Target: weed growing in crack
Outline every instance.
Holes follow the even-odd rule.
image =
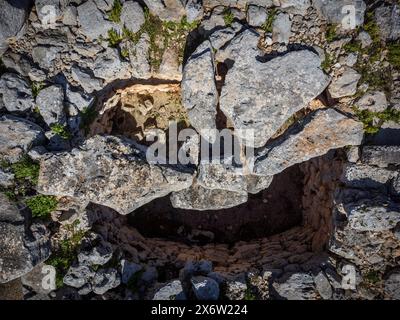
[[[54,124],[50,126],[51,131],[61,137],[61,138],[65,140],[69,140],[71,138],[71,134],[69,131],[67,126],[59,124]]]
[[[25,202],[27,206],[31,211],[32,213],[32,217],[36,218],[47,219],[50,217],[51,212],[55,210],[57,206],[58,202],[56,198],[57,197],[45,195],[36,195],[26,200]]]
[[[230,27],[232,24],[234,20],[234,15],[230,9],[231,8],[225,8],[223,12],[223,17],[225,25],[225,26]]]
[[[275,21],[277,13],[277,11],[274,7],[274,9],[272,9],[267,18],[265,22],[262,26],[261,28],[263,29],[265,33],[272,33],[273,29],[273,22]]]
[[[109,20],[115,22],[115,23],[119,23],[121,21],[121,17],[122,5],[120,1],[121,0],[114,0],[113,6],[109,14],[108,15]]]
[[[376,134],[380,129],[383,123],[390,121],[392,121],[396,123],[400,123],[400,111],[393,109],[387,109],[381,112],[375,112],[367,110],[360,110],[356,107],[353,108],[355,114],[358,118],[364,125],[364,129],[366,133],[371,134]]]

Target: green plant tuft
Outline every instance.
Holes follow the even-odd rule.
[[[400,111],[393,109],[387,109],[381,112],[375,112],[367,110],[360,110],[356,107],[353,108],[355,114],[358,118],[364,125],[364,129],[366,133],[371,134],[376,134],[379,130],[383,123],[389,121],[393,121],[400,124]]]
[[[43,82],[32,82],[31,87],[32,92],[32,96],[35,98],[37,97],[39,93],[44,87],[45,86]]]
[[[338,39],[337,30],[337,25],[333,24],[330,24],[329,26],[328,24],[325,34],[326,41],[330,43]]]
[[[30,209],[34,218],[38,218],[47,219],[50,217],[51,212],[55,210],[57,206],[58,202],[56,198],[57,197],[45,195],[37,195],[25,200],[26,204]]]
[[[390,43],[388,46],[388,60],[391,65],[396,69],[400,69],[400,43]]]
[[[333,63],[334,62],[331,56],[328,52],[325,52],[325,58],[323,62],[321,64],[321,68],[327,73],[329,73]]]
[[[277,13],[277,9],[273,8],[275,9],[272,9],[267,18],[265,22],[262,26],[261,28],[263,29],[265,33],[272,33],[273,29],[273,23],[276,18]]]
[[[113,6],[108,16],[109,20],[115,22],[115,23],[119,23],[121,21],[121,17],[122,5],[120,0],[114,0]]]
[[[39,171],[40,167],[38,163],[32,160],[32,159],[25,155],[17,162],[13,164],[11,164],[11,169],[16,179],[21,181],[26,180],[30,182],[35,185],[37,184],[38,177],[39,175]]]
[[[230,9],[231,8],[225,8],[223,12],[223,17],[225,25],[226,26],[230,27],[232,24],[234,20],[234,15]]]
[[[56,124],[54,124],[50,126],[51,131],[61,137],[61,138],[65,140],[69,140],[71,138],[71,134],[68,129],[66,125]]]
[[[114,29],[110,29],[109,31],[108,29],[108,36],[107,40],[109,44],[110,47],[114,47],[114,48],[118,46],[123,40],[123,36],[122,35],[118,33],[118,31]]]

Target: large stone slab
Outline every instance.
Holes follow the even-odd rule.
[[[350,145],[360,145],[363,138],[363,127],[362,123],[356,121],[332,109],[323,109],[310,114],[302,121],[291,128],[283,135],[267,146],[258,154],[254,168],[256,174],[269,176],[274,175],[297,163],[301,163],[315,157],[326,154],[329,150],[339,148]]]
[[[111,136],[96,136],[86,141],[79,149],[74,149],[70,152],[52,154],[41,161],[41,166],[38,185],[38,189],[41,193],[62,196],[69,196],[85,202],[91,202],[107,206],[123,214],[127,214],[156,198],[165,196],[171,192],[181,190],[190,186],[193,179],[193,173],[182,166],[165,166],[147,163],[145,156],[145,148],[135,144],[132,141]]]
[[[266,62],[262,62],[254,56],[241,57],[241,63],[234,63],[232,68],[227,73],[220,99],[220,108],[233,124],[236,130],[245,130],[237,133],[242,139],[245,144],[257,147],[262,147],[294,113],[302,109],[325,89],[329,82],[329,77],[320,69],[320,57],[313,52],[306,50],[290,52]],[[247,129],[254,129],[254,142],[246,138]]]

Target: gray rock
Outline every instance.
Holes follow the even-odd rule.
[[[97,7],[95,3],[91,0],[90,0],[80,5],[77,9],[78,13],[78,20],[81,27],[80,28],[81,32],[91,41],[99,39],[100,37],[107,38],[108,34],[108,30],[113,29],[119,30],[119,28],[116,24],[109,21],[104,18],[103,14]]]
[[[350,145],[360,145],[363,138],[363,127],[362,123],[358,122],[339,113],[332,109],[327,109],[323,110],[318,110],[310,114],[280,137],[260,151],[256,159],[254,170],[255,174],[262,175],[272,176],[297,163],[303,162],[312,158],[326,154],[329,150],[339,148]]]
[[[73,79],[81,85],[84,90],[88,93],[92,93],[93,91],[97,91],[102,89],[102,80],[95,78],[92,72],[87,70],[85,70],[76,65],[74,65],[71,69],[71,74]]]
[[[311,300],[316,299],[316,294],[313,277],[306,273],[294,273],[285,275],[273,283],[273,286],[281,298],[289,300]]]
[[[40,294],[48,294],[56,289],[56,269],[52,266],[41,263],[36,266],[28,273],[21,277],[22,284],[26,287],[29,287],[33,291]],[[46,286],[42,286],[45,282]]]
[[[329,281],[323,271],[321,271],[315,276],[314,277],[314,282],[317,290],[319,294],[324,300],[328,300],[331,299],[333,291]]]
[[[146,79],[150,78],[152,74],[150,64],[148,58],[149,51],[150,47],[150,39],[148,35],[144,33],[139,40],[135,45],[129,47],[129,59],[131,64],[132,70],[132,77],[140,79]]]
[[[387,6],[383,5],[375,10],[375,18],[380,31],[380,35],[382,40],[387,41],[394,41],[400,38],[400,5],[396,4],[391,6]]]
[[[135,33],[138,32],[145,21],[144,12],[142,8],[139,3],[132,1],[128,1],[123,4],[123,5],[121,13],[121,21],[127,29]]]
[[[182,89],[182,100],[183,106],[187,109],[189,120],[192,126],[199,132],[203,129],[216,129],[216,118],[218,98],[218,93],[216,87],[214,75],[214,71],[213,54],[210,42],[206,41],[196,49],[196,50],[188,60],[183,70]]]
[[[59,47],[51,46],[50,47],[46,46],[37,46],[33,48],[32,53],[32,58],[34,62],[38,64],[41,68],[46,69],[51,69],[54,65],[55,61],[60,57],[60,53],[61,49]]]
[[[262,176],[252,175],[248,175],[246,176],[247,184],[247,192],[252,194],[256,194],[268,188],[272,182],[273,180],[273,176]]]
[[[390,189],[391,194],[395,196],[400,197],[400,174],[398,174],[396,178],[393,179],[391,184]]]
[[[175,280],[171,282],[160,288],[155,294],[153,298],[153,300],[186,300],[186,296],[183,290],[181,282],[179,280]]]
[[[350,146],[352,147],[348,147],[346,151],[347,160],[352,163],[356,163],[360,158],[360,148],[357,146]]]
[[[267,12],[265,8],[261,6],[250,5],[248,6],[247,15],[247,19],[248,23],[250,26],[259,27],[263,25],[266,21],[268,17],[268,16]]]
[[[192,22],[202,19],[204,12],[201,0],[188,0],[186,3],[185,9],[186,11],[187,21],[191,23]]]
[[[355,105],[361,110],[368,110],[374,112],[379,112],[387,110],[388,104],[385,92],[376,91],[374,92],[366,93],[365,95],[355,102]]]
[[[121,59],[117,49],[113,48],[107,48],[106,51],[98,55],[95,60],[93,67],[93,72],[96,78],[100,78],[106,80],[105,83],[109,83],[117,79],[127,79],[131,77],[130,66],[128,62],[123,62]]]
[[[217,282],[213,279],[208,277],[200,276],[196,276],[191,278],[191,280],[193,292],[198,300],[217,300],[219,296],[219,286]]]
[[[398,203],[392,202],[385,198],[376,197],[372,199],[363,199],[357,202],[345,204],[344,209],[348,218],[349,226],[352,229],[358,231],[367,231],[378,232],[390,230],[396,226],[396,224],[400,222],[400,207]]]
[[[225,282],[225,291],[224,293],[226,297],[230,300],[243,300],[245,297],[246,292],[248,287],[247,286],[245,276],[241,274],[232,279],[227,279]]]
[[[61,17],[61,0],[35,0],[35,5],[37,14],[40,21],[44,26],[51,24]]]
[[[91,270],[88,266],[80,265],[78,266],[74,266],[70,267],[66,275],[64,276],[63,281],[64,284],[75,288],[80,288],[87,284],[91,281],[95,274],[95,272]]]
[[[105,293],[109,290],[113,289],[119,286],[121,282],[120,277],[116,269],[110,268],[106,268],[108,269],[102,269],[96,272],[96,273],[92,281],[92,288],[94,293],[97,294],[101,295]]]
[[[149,9],[151,13],[157,16],[164,21],[172,21],[179,22],[186,14],[184,5],[184,1],[178,0],[170,0],[166,1],[160,0],[144,0],[145,4]]]
[[[83,242],[80,249],[77,257],[80,265],[86,265],[90,266],[95,265],[103,265],[107,263],[111,259],[113,254],[113,250],[112,245],[104,240],[100,235],[96,235],[95,237],[91,238],[84,238]]]
[[[96,4],[97,8],[104,12],[109,11],[112,9],[114,2],[113,0],[94,0],[95,4]],[[122,3],[126,1],[121,1]]]
[[[365,31],[361,31],[358,36],[357,39],[357,40],[361,42],[361,46],[363,49],[369,47],[372,43],[373,42],[371,36]]]
[[[392,272],[386,280],[385,278],[384,285],[384,290],[385,292],[391,299],[398,300],[400,299],[400,272],[396,271],[398,272]]]
[[[31,147],[43,143],[45,139],[41,128],[35,124],[27,120],[8,115],[0,118],[0,156],[5,160],[11,162],[16,162],[21,158],[24,153],[28,152]]]
[[[8,47],[8,43],[7,42],[9,38],[22,34],[25,21],[28,15],[31,4],[31,0],[12,0],[14,1],[1,0],[0,3],[0,57],[5,52]]]
[[[192,172],[181,166],[165,166],[147,163],[145,159],[145,147],[139,146],[129,140],[110,136],[96,136],[86,141],[79,149],[73,149],[70,153],[66,152],[52,155],[42,161],[38,185],[38,190],[45,194],[60,195],[75,197],[85,202],[89,201],[110,207],[122,214],[127,214],[156,198],[165,196],[173,191],[178,191],[190,186],[193,179]],[[97,163],[94,171],[92,163]]]
[[[94,100],[93,97],[90,96],[81,91],[74,89],[69,86],[67,86],[65,97],[66,97],[66,101],[73,105],[75,107],[80,111],[82,111],[86,108],[89,108],[92,104]]]
[[[127,261],[128,260],[122,260],[121,263],[121,275],[122,275],[121,279],[123,284],[128,284],[129,281],[132,277],[133,276],[143,269],[141,265]]]
[[[62,22],[64,25],[71,26],[75,26],[78,24],[77,15],[77,11],[76,7],[70,6],[69,6],[64,10],[63,14],[63,17]]]
[[[42,89],[39,93],[36,99],[36,104],[39,110],[41,115],[46,123],[50,126],[54,124],[65,124],[66,120],[64,109],[64,92],[62,86],[58,85],[52,85],[52,86]]]
[[[308,50],[293,51],[264,63],[257,60],[255,55],[241,57],[227,73],[220,97],[220,108],[238,131],[238,137],[243,139],[243,143],[250,146],[262,147],[293,114],[303,108],[324,90],[328,84],[329,78],[321,69],[319,56]],[[254,131],[254,141],[247,139],[246,135],[249,129]],[[301,65],[298,61],[302,61]]]
[[[199,261],[189,261],[187,262],[182,270],[182,276],[185,280],[186,277],[190,277],[194,275],[205,275],[209,274],[212,270],[212,262],[210,261],[205,260],[201,260]]]
[[[332,98],[338,98],[355,95],[357,91],[357,84],[361,77],[361,75],[354,70],[350,68],[346,68],[343,74],[332,80],[332,82],[329,86],[328,90]]]
[[[204,210],[213,210],[224,209],[234,207],[246,202],[248,198],[247,192],[238,192],[216,189],[208,189],[194,183],[190,188],[175,192],[173,192],[170,197],[172,205],[175,208],[197,210],[203,211]]]
[[[274,4],[280,7],[281,10],[288,13],[293,14],[305,15],[307,13],[307,9],[311,6],[310,0],[274,0]]]
[[[362,162],[374,166],[383,167],[381,168],[387,167],[391,165],[396,165],[396,166],[400,165],[400,146],[364,146],[362,149]]]
[[[4,188],[8,188],[12,186],[13,186],[14,182],[14,176],[12,173],[4,172],[1,168],[0,171],[0,187]]]
[[[31,88],[25,79],[18,75],[13,73],[6,73],[1,76],[0,81],[0,109],[4,107],[11,112],[23,112],[28,110],[32,108],[34,104]]]
[[[342,176],[340,180],[348,187],[352,188],[371,189],[380,189],[384,191],[386,190],[386,185],[391,179],[397,175],[397,172],[362,164],[347,164],[344,168]]]
[[[0,193],[0,249],[0,283],[5,283],[21,277],[29,272],[36,266],[48,258],[51,253],[50,246],[49,233],[43,225],[38,223],[25,227],[26,221],[15,205],[9,201],[7,197],[2,193]]]
[[[364,21],[364,16],[366,9],[366,5],[364,1],[344,0],[338,0],[334,1],[328,0],[313,0],[313,5],[317,10],[321,18],[325,19],[328,23],[333,24],[337,24],[345,29],[350,29],[348,23],[349,19],[344,19],[349,16],[348,12],[342,8],[346,6],[355,6],[355,13],[356,15],[354,23],[355,23],[355,27],[363,25]]]
[[[273,38],[272,36],[273,41],[277,43],[288,44],[289,42],[290,37],[291,33],[291,25],[292,25],[288,14],[283,13],[279,13],[276,17],[273,23]]]
[[[213,49],[214,49],[215,55],[215,59],[220,62],[222,62],[227,58],[223,56],[224,51],[224,47],[226,44],[229,48],[230,47],[229,43],[237,34],[243,26],[241,24],[234,22],[231,26],[216,30],[209,35],[209,40]],[[218,51],[222,48],[222,52]]]

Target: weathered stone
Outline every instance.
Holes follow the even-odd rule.
[[[151,69],[150,64],[148,60],[148,56],[150,47],[150,39],[148,35],[144,33],[136,44],[130,47],[129,48],[129,58],[132,68],[132,77],[140,79],[147,79],[151,77]]]
[[[361,42],[361,46],[363,49],[369,47],[372,43],[373,42],[371,36],[365,31],[361,31],[358,36],[357,39],[358,40]]]
[[[44,136],[40,127],[29,121],[9,115],[0,118],[0,157],[5,160],[12,162],[18,161],[24,153],[28,152],[31,147],[44,142]]]
[[[180,281],[179,280],[175,280],[160,288],[155,294],[153,298],[153,300],[185,300],[186,298],[185,294],[183,291],[182,285]]]
[[[1,168],[0,170],[0,187],[4,188],[8,188],[12,186],[14,183],[14,174],[8,172],[4,172]]]
[[[273,25],[273,41],[277,43],[288,44],[289,42],[290,37],[291,33],[291,22],[288,14],[283,13],[279,13],[274,20]]]
[[[370,189],[379,189],[386,190],[386,185],[391,179],[397,175],[397,172],[362,164],[347,164],[344,169],[343,174],[341,180],[345,185],[352,188]]]
[[[34,62],[38,64],[40,68],[47,69],[51,69],[54,65],[55,61],[60,57],[60,54],[61,48],[53,46],[48,46],[38,45],[40,46],[35,46],[32,51],[32,58]]]
[[[184,5],[183,1],[179,0],[144,0],[145,4],[149,9],[151,13],[157,16],[164,21],[173,21],[177,22],[181,20],[182,17],[186,14]]]
[[[226,76],[220,99],[220,108],[232,123],[245,144],[257,147],[262,147],[293,114],[303,108],[313,99],[321,93],[328,84],[329,78],[321,69],[319,56],[307,50],[293,51],[264,63],[257,60],[255,55],[244,56],[240,59],[240,63],[235,63]],[[254,142],[246,138],[248,131],[243,129],[250,129],[254,131]]]
[[[247,15],[247,19],[248,23],[250,26],[259,27],[263,25],[267,19],[268,15],[266,10],[264,7],[252,5],[248,5]]]
[[[314,277],[314,282],[317,290],[321,297],[326,300],[331,299],[332,295],[332,288],[326,276],[323,271],[321,271],[315,276]]]
[[[32,108],[34,104],[31,87],[29,85],[22,77],[16,74],[12,73],[6,73],[1,76],[0,81],[0,109],[5,108],[11,112],[23,112],[28,110]]]
[[[171,195],[171,202],[174,208],[198,210],[213,210],[229,208],[245,203],[248,199],[247,192],[238,192],[216,189],[208,189],[203,187],[198,184],[193,184],[190,188],[182,190],[178,192],[173,192]]]
[[[26,229],[25,224],[25,219],[14,204],[10,202],[4,194],[0,193],[0,274],[0,283],[5,283],[20,277],[31,271],[35,266],[48,258],[51,252],[50,247],[49,234],[45,227],[41,224],[34,224]]]
[[[31,6],[31,0],[15,0],[11,1],[5,0],[1,0],[0,3],[0,56],[5,52],[8,46],[8,39],[15,36],[20,35],[23,30],[23,27]]]
[[[39,93],[36,99],[36,104],[43,119],[46,123],[50,126],[54,124],[64,124],[66,120],[64,109],[64,93],[63,88],[59,85],[54,85],[49,87],[42,89]]]
[[[108,269],[101,269],[97,271],[92,281],[92,288],[94,293],[97,294],[101,295],[105,293],[109,290],[113,289],[119,286],[121,282],[120,277],[116,269],[110,268],[106,268]]]
[[[182,101],[183,105],[187,110],[191,125],[199,132],[203,129],[216,129],[216,118],[218,98],[218,94],[215,83],[214,74],[213,52],[209,41],[206,41],[196,49],[196,50],[188,60],[183,70],[182,89]]]
[[[121,21],[127,29],[134,33],[138,32],[145,21],[144,13],[142,8],[139,3],[132,1],[128,1],[123,4],[123,5],[121,13]]]
[[[335,149],[350,145],[360,145],[363,138],[363,127],[362,123],[358,122],[339,113],[332,109],[327,109],[323,110],[319,110],[309,115],[302,121],[298,123],[293,127],[289,129],[286,133],[264,148],[257,157],[254,168],[255,174],[271,176],[276,174],[293,165],[327,153],[330,149]]]
[[[105,80],[105,83],[109,83],[115,80],[120,79],[127,79],[131,77],[130,66],[128,62],[122,61],[119,54],[117,49],[111,48],[107,48],[106,51],[96,57],[93,68],[93,72],[96,78],[100,78]]]
[[[64,277],[63,279],[63,283],[69,286],[76,288],[80,288],[89,283],[96,273],[87,266],[81,265],[78,266],[74,266],[70,267],[67,273]]]
[[[293,14],[305,15],[307,13],[307,9],[311,6],[310,0],[273,0],[275,5],[280,7],[281,10],[288,13]]]
[[[392,182],[390,188],[390,192],[395,196],[400,197],[400,174],[398,174],[398,176],[392,180]]]
[[[142,270],[142,266],[138,264],[134,263],[132,263],[126,260],[122,260],[121,263],[121,275],[122,275],[121,279],[123,284],[128,284],[130,279],[138,272]]]
[[[388,104],[385,93],[383,92],[375,91],[377,92],[366,93],[365,95],[355,102],[356,106],[361,110],[368,110],[372,112],[380,112],[386,110],[388,106]]]
[[[400,5],[396,4],[392,6],[387,6],[383,5],[375,10],[375,18],[380,31],[380,35],[382,40],[387,41],[394,41],[400,38]]]
[[[47,294],[56,289],[56,269],[52,266],[41,263],[33,268],[30,272],[21,277],[21,280],[24,286],[29,288],[35,292],[41,294]]]
[[[198,300],[217,300],[219,296],[219,286],[217,282],[213,279],[208,277],[200,276],[196,276],[191,278],[191,280],[193,292]]]
[[[84,238],[83,240],[77,257],[80,264],[89,266],[94,265],[103,265],[107,263],[112,257],[113,251],[112,245],[104,240],[100,235],[96,235],[90,238]]]
[[[364,1],[344,0],[338,0],[334,1],[328,0],[313,0],[313,5],[317,10],[321,18],[325,19],[328,23],[332,24],[336,24],[340,26],[344,29],[353,29],[363,24],[364,22],[364,16],[366,9],[366,5]],[[351,15],[349,15],[350,5],[355,9],[355,19],[352,19]],[[345,6],[349,6],[348,8]]]
[[[41,193],[74,197],[84,201],[89,201],[110,207],[122,214],[127,214],[158,197],[162,197],[173,191],[178,191],[190,186],[193,179],[192,172],[180,166],[165,166],[149,164],[145,161],[143,148],[136,145],[130,140],[109,136],[96,136],[86,141],[79,149],[74,149],[69,153],[63,153],[51,155],[46,159],[42,160],[38,186]],[[71,176],[70,172],[75,172]]]
[[[87,108],[88,108],[92,105],[93,99],[93,98],[81,91],[74,89],[69,86],[68,85],[66,91],[65,95],[66,101],[73,105],[75,107],[80,111],[82,111]]]
[[[188,0],[186,3],[185,9],[186,11],[187,21],[191,23],[197,20],[201,20],[203,16],[204,12],[201,0]]]
[[[359,231],[366,231],[379,232],[389,230],[395,227],[400,221],[400,207],[398,203],[391,202],[383,198],[378,197],[373,199],[363,199],[357,202],[343,205],[348,218],[350,228]]]
[[[102,80],[95,78],[92,72],[81,68],[76,65],[74,65],[71,69],[71,74],[73,79],[81,85],[84,90],[88,93],[92,93],[93,91],[97,91],[102,89]]]
[[[354,70],[350,68],[346,68],[343,74],[336,78],[332,80],[332,82],[329,86],[328,90],[332,98],[338,98],[355,95],[357,91],[357,84],[361,77],[361,75]]]
[[[247,185],[247,192],[252,194],[256,194],[263,190],[268,188],[272,182],[273,178],[273,176],[264,176],[250,175],[246,175]]]
[[[362,149],[362,162],[374,166],[382,167],[384,168],[393,165],[397,166],[400,165],[400,146],[364,146]]]
[[[76,7],[70,6],[69,6],[64,10],[63,14],[63,18],[62,21],[64,25],[71,26],[75,26],[78,24],[77,15],[77,11]]]
[[[398,272],[391,272],[387,279],[385,279],[384,284],[384,290],[385,292],[391,299],[398,300],[400,299],[400,272],[396,271]]]
[[[95,3],[91,0],[90,0],[80,5],[77,9],[78,13],[78,20],[80,24],[81,28],[80,29],[83,34],[91,41],[99,39],[100,37],[107,38],[109,30],[114,29],[119,30],[117,25],[105,19],[101,11],[97,7]]]
[[[273,286],[281,298],[289,300],[307,300],[316,298],[316,294],[315,290],[313,277],[308,274],[304,273],[295,273],[291,274],[285,275],[283,277],[273,283]]]
[[[40,21],[44,26],[48,25],[55,22],[59,17],[60,19],[61,11],[61,0],[35,0],[35,5],[37,14]]]

